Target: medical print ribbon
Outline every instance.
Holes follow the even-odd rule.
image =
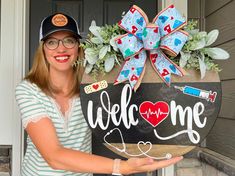
[[[147,51],[149,51],[149,55],[150,61],[154,69],[163,81],[169,86],[171,82],[171,75],[172,73],[180,76],[184,76],[180,68],[163,53],[176,57],[184,45],[188,38],[188,34],[184,31],[179,29],[186,25],[185,20],[175,8],[174,5],[172,5],[162,11],[154,18],[152,23],[149,23],[146,15],[137,5],[133,5],[120,22],[118,23],[119,27],[123,28],[127,33],[123,35],[118,37],[115,41],[124,58],[125,58],[125,62],[115,81],[114,85],[115,84],[129,80],[131,86],[135,91],[140,84],[142,78],[145,71],[145,65],[147,58]]]

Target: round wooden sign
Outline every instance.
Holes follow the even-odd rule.
[[[214,72],[207,72],[205,78],[201,80],[199,71],[187,70],[188,75],[181,77],[172,75],[172,81],[169,87],[161,80],[153,69],[149,61],[147,59],[146,67],[146,71],[141,84],[135,93],[127,82],[116,85],[113,84],[121,67],[116,67],[107,75],[98,77],[96,82],[91,76],[84,74],[81,87],[81,100],[82,110],[89,126],[97,139],[101,140],[106,147],[118,154],[127,158],[136,156],[139,157],[149,156],[155,159],[163,159],[185,154],[202,142],[212,128],[220,109],[221,101],[221,86],[218,74]]]

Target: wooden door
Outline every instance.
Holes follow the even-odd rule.
[[[92,20],[95,20],[97,25],[112,24],[118,22],[121,18],[121,16],[124,11],[128,11],[131,5],[135,4],[142,8],[148,16],[150,22],[154,17],[158,10],[157,4],[157,0],[140,1],[134,0],[39,0],[31,0],[30,3],[30,59],[29,63],[30,67],[32,66],[33,56],[39,41],[39,29],[41,20],[45,17],[55,12],[63,12],[72,16],[78,21],[80,31],[82,36],[85,38],[88,32],[88,29]],[[120,157],[104,147],[102,143],[93,138],[93,153],[109,157],[114,158]],[[137,174],[140,176],[145,174]]]

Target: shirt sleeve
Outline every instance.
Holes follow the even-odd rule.
[[[38,91],[32,84],[25,81],[24,81],[18,85],[15,90],[15,95],[16,99],[22,119],[23,127],[26,128],[29,122],[36,122],[42,118],[47,117],[49,117],[44,106],[43,105],[40,101],[38,95],[37,97]]]

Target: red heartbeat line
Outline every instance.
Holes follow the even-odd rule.
[[[168,112],[166,113],[162,112],[159,107],[158,110],[153,112],[149,109],[150,110],[143,112],[145,113],[142,113],[140,114],[147,115],[147,118],[149,118],[149,116],[154,114],[154,116],[155,114],[158,119],[159,115],[165,114],[163,115],[168,114]]]

